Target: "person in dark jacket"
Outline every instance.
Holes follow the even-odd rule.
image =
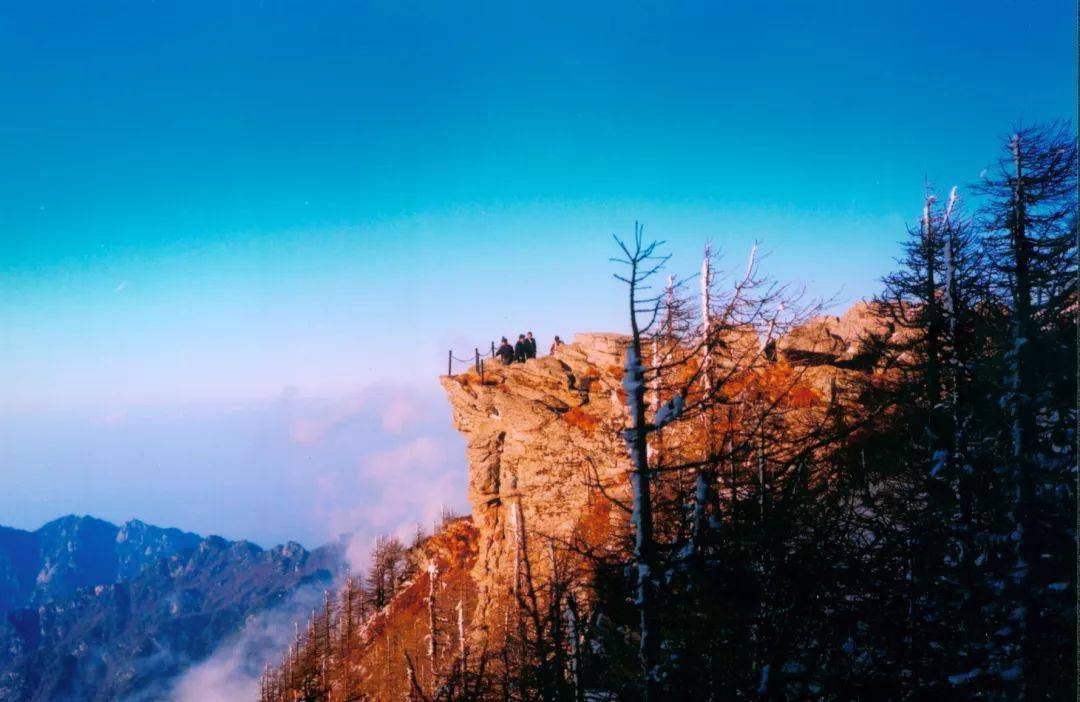
[[[526,350],[525,334],[520,334],[514,348],[514,357],[516,362],[524,363],[527,357]]]
[[[508,342],[507,337],[502,337],[501,344],[496,353],[496,355],[500,360],[503,365],[510,365],[514,360],[515,352],[513,347]]]
[[[525,350],[527,358],[534,359],[537,357],[537,343],[531,331],[528,331],[526,337],[525,342],[526,346]]]

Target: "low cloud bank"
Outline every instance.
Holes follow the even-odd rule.
[[[292,392],[284,393],[275,412],[288,444],[283,447],[289,470],[282,478],[297,485],[296,511],[323,527],[328,541],[335,535],[347,535],[345,557],[353,574],[366,571],[376,536],[390,533],[407,542],[419,525],[430,530],[445,508],[464,511],[466,478],[462,440],[450,427],[445,400],[392,389],[378,389],[334,401],[305,399]],[[259,677],[266,663],[276,664],[293,639],[295,622],[305,624],[312,610],[322,605],[322,588],[303,588],[282,605],[249,619],[241,632],[222,643],[208,659],[192,668],[178,681],[171,696],[174,702],[232,702],[257,699]]]
[[[259,678],[266,663],[275,663],[292,642],[295,622],[305,622],[313,609],[319,607],[323,600],[323,588],[307,586],[298,590],[285,602],[278,606],[250,617],[240,632],[221,643],[209,658],[188,670],[177,682],[170,695],[172,702],[241,702],[258,700]]]

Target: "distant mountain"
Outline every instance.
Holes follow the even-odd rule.
[[[94,517],[69,515],[53,521],[32,532],[0,526],[0,616],[15,608],[37,605],[68,597],[81,588],[127,580],[136,576],[147,566],[184,549],[194,548],[202,539],[198,535],[170,528],[159,528],[134,519],[119,527]]]
[[[238,631],[250,616],[283,602],[304,585],[330,586],[342,567],[342,550],[336,545],[308,551],[294,542],[267,550],[247,542],[233,542],[217,537],[206,538],[172,529],[163,529],[135,521],[119,527],[90,517],[64,517],[34,532],[0,529],[0,594],[9,608],[0,627],[0,702],[36,702],[72,700],[164,700],[176,677],[194,663],[206,658],[220,642]]]

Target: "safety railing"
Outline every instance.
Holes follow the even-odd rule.
[[[474,348],[474,353],[472,358],[461,358],[454,355],[453,349],[448,350],[447,375],[455,375],[455,368],[461,371],[470,367],[480,376],[482,382],[484,381],[485,365],[485,360],[495,357],[495,343],[491,342],[490,347],[490,351],[488,355],[482,355],[478,347]]]

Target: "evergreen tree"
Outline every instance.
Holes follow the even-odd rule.
[[[1013,546],[1012,562],[1002,592],[1008,623],[997,636],[991,669],[1002,683],[1012,684],[1023,699],[1040,700],[1059,696],[1075,689],[1075,679],[1070,672],[1075,640],[1075,506],[1076,274],[1076,138],[1058,123],[1016,129],[1006,142],[1004,155],[979,189],[987,201],[982,213],[988,256],[996,287],[1008,301],[1009,332],[1001,341],[1006,373],[1000,384],[999,403],[1006,416],[1000,458],[1001,489],[1009,502],[1009,533],[1001,535]]]

